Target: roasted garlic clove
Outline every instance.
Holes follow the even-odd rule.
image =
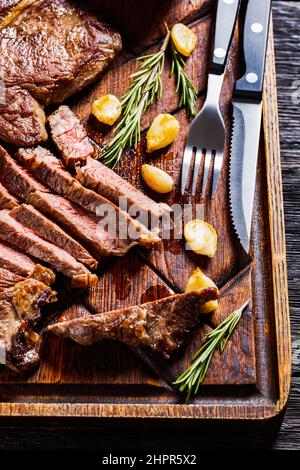
[[[195,49],[197,40],[195,34],[188,27],[181,23],[173,25],[171,32],[171,36],[174,44],[176,48],[180,53],[186,57],[189,57],[193,50]]]
[[[214,256],[217,248],[217,234],[214,228],[208,223],[198,219],[194,219],[187,223],[184,229],[184,235],[187,242],[191,250],[198,254],[207,256],[211,258]]]
[[[176,138],[179,132],[180,127],[179,123],[175,117],[169,114],[159,114],[153,121],[147,133],[147,152],[151,152],[165,147],[172,143]]]
[[[200,268],[196,268],[193,273],[188,280],[185,289],[186,293],[194,291],[208,287],[213,287],[217,288],[214,282],[207,276],[202,272]],[[206,303],[202,305],[200,309],[201,313],[209,313],[215,311],[218,307],[218,300],[214,300]]]
[[[118,98],[113,95],[110,94],[103,96],[93,102],[92,107],[92,113],[99,121],[103,123],[111,126],[117,121],[121,114],[122,110],[122,106]]]
[[[147,164],[143,164],[141,170],[142,177],[146,184],[154,191],[162,194],[170,192],[174,186],[174,182],[171,176],[167,173],[159,168]]]

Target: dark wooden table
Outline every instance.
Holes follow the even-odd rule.
[[[99,422],[87,423],[80,423],[80,427],[75,427],[75,422],[65,422],[48,421],[46,428],[39,421],[31,421],[30,426],[19,420],[0,423],[0,449],[99,449],[99,452],[122,448],[124,454],[130,455],[139,450],[155,451],[159,449],[166,451],[170,450],[218,448],[251,448],[300,449],[300,298],[299,294],[300,276],[300,167],[299,163],[300,153],[300,62],[299,37],[300,1],[281,1],[273,0],[273,14],[274,18],[278,92],[281,135],[282,166],[284,190],[290,306],[293,344],[293,375],[291,392],[286,414],[277,420],[260,427],[251,423],[242,426],[240,423],[230,423],[230,430],[227,423],[204,423],[184,430],[182,422],[172,424],[172,429],[167,425],[160,424],[150,430],[145,422],[139,424],[138,430],[136,423],[124,422],[115,422],[104,430],[99,428]]]

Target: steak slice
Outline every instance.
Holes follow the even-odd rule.
[[[155,301],[136,306],[121,309],[62,322],[49,326],[48,330],[58,335],[71,338],[75,342],[84,345],[90,345],[106,339],[118,340],[132,347],[146,346],[161,353],[167,358],[182,345],[191,334],[199,321],[200,307],[208,301],[218,299],[219,291],[214,288],[207,288],[189,293],[179,294]]]
[[[33,192],[37,190],[42,191],[47,191],[46,187],[37,181],[23,168],[6,152],[4,148],[0,146],[0,180],[5,187],[9,192],[15,196],[19,197],[26,200],[31,192]]]
[[[93,191],[86,188],[70,175],[68,171],[63,168],[61,162],[45,148],[41,147],[33,149],[20,149],[16,155],[19,160],[24,164],[29,171],[41,181],[49,186],[52,190],[79,205],[86,210],[98,215],[98,236],[103,239],[103,255],[105,255],[105,244],[109,236],[110,242],[107,248],[107,255],[111,254],[122,255],[130,248],[136,244],[151,245],[160,241],[158,236],[147,229],[144,225],[133,219],[124,211],[120,210],[117,206]],[[107,229],[100,226],[100,219],[108,222],[112,233],[108,234]],[[113,250],[117,253],[112,253],[111,245],[113,242]],[[121,252],[119,252],[119,243]]]
[[[28,90],[41,104],[60,103],[92,82],[114,57],[121,47],[121,39],[119,34],[107,25],[85,10],[68,0],[40,0],[35,2],[28,8],[21,10],[17,17],[4,29],[0,33],[0,69],[6,86],[13,86],[17,85]]]
[[[16,283],[24,280],[24,277],[20,276],[19,275],[8,270],[0,267],[0,292],[5,289],[11,287],[16,284]]]
[[[0,87],[0,139],[16,146],[28,147],[42,143],[46,141],[48,137],[45,127],[46,119],[44,111],[40,104],[34,99],[28,91],[17,86],[11,87]]]
[[[30,276],[34,270],[35,264],[33,260],[29,257],[23,253],[17,248],[9,245],[1,241],[0,242],[0,267],[8,270],[20,276],[25,277]]]
[[[19,204],[18,203],[15,197],[10,194],[4,186],[0,183],[0,209],[11,209],[17,206]]]
[[[65,199],[61,196],[37,191],[31,194],[27,201],[39,210],[49,216],[63,227],[66,231],[79,240],[93,252],[96,257],[113,255],[118,257],[123,255],[133,246],[137,243],[133,241],[129,243],[127,239],[123,240],[117,237],[110,237],[106,230],[99,225],[99,221],[95,215],[87,213],[79,206]]]
[[[39,362],[39,354],[40,336],[33,331],[34,326],[40,318],[41,314],[40,310],[42,306],[56,301],[56,294],[51,287],[55,279],[53,272],[48,269],[38,265],[30,277],[24,280],[19,281],[15,285],[0,292],[0,346],[1,362],[6,364],[10,368],[19,372],[25,372],[37,366]]]
[[[145,220],[148,221],[149,215],[154,219],[151,225],[154,226],[156,221],[161,217],[164,211],[162,206],[151,199],[133,186],[127,181],[120,177],[117,173],[110,169],[100,162],[88,157],[86,165],[77,170],[77,179],[86,187],[92,189],[117,205],[120,205],[120,198],[124,198],[125,201],[129,208],[129,212],[132,217],[136,215],[142,216],[141,220]],[[148,225],[147,221],[144,225]]]
[[[71,279],[73,287],[84,288],[97,282],[97,276],[90,273],[86,267],[77,261],[68,253],[64,250],[45,240],[36,235],[33,231],[25,227],[10,216],[9,211],[5,210],[0,210],[0,239],[1,239],[16,246],[26,253],[49,264],[57,270]]]
[[[70,254],[78,261],[92,269],[96,269],[98,264],[97,262],[83,246],[75,240],[57,225],[38,211],[33,206],[26,204],[21,204],[10,212],[10,216],[31,230],[42,238],[52,243],[68,252]]]
[[[53,114],[48,117],[50,128],[52,138],[58,149],[65,166],[73,169],[77,166],[80,166],[86,163],[86,158],[93,155],[95,150],[89,139],[86,131],[78,118],[71,110],[68,106],[62,105]]]

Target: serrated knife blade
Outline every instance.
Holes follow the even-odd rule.
[[[250,245],[251,224],[256,180],[256,175],[257,159],[259,144],[261,123],[262,103],[233,102],[233,121],[231,147],[229,190],[232,221],[236,232],[244,249],[248,254]]]
[[[247,253],[249,252],[253,206],[256,181],[257,159],[259,146],[262,111],[262,95],[266,53],[271,4],[271,0],[248,0],[244,26],[243,43],[243,49],[246,69],[244,74],[236,83],[233,95],[233,119],[230,162],[229,183],[230,210],[234,228],[243,247]]]

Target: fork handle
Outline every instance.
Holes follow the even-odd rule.
[[[216,17],[215,30],[210,66],[210,73],[220,75],[224,72],[228,54],[229,48],[233,35],[240,0],[218,0]]]
[[[265,62],[271,6],[271,0],[249,0],[247,7],[244,27],[243,42],[243,47],[246,70],[244,76],[237,81],[234,92],[234,97],[249,99],[256,101],[261,101],[262,96]]]

